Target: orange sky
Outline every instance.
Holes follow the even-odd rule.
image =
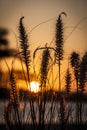
[[[56,20],[58,16],[62,11],[66,12],[67,16],[68,17],[63,17],[64,27],[64,39],[66,39],[66,38],[71,31],[73,30],[73,25],[74,27],[85,17],[87,17],[87,0],[0,0],[0,26],[3,26],[8,28],[9,30],[10,28],[10,34],[9,38],[10,42],[10,47],[14,48],[15,46],[16,48],[16,40],[13,32],[15,32],[18,38],[18,29],[19,19],[21,16],[25,16],[24,23],[28,33],[33,27],[42,22],[52,18],[56,18],[44,24],[39,26],[39,27],[32,31],[32,32],[29,36],[29,41],[31,50],[31,54],[33,52],[35,48],[36,48],[40,45],[43,46],[47,43],[50,43],[52,39],[55,35],[55,26]],[[82,55],[86,50],[87,52],[87,19],[85,19],[71,35],[65,42],[64,45],[64,49],[65,53],[64,57],[67,58],[68,58],[68,53],[69,55],[72,51],[76,51],[78,52]],[[64,63],[62,72],[63,71],[65,71],[67,67],[64,66],[69,64],[65,63]],[[54,46],[54,42],[53,41],[52,46]]]
[[[16,44],[16,43],[14,35],[12,31],[14,31],[17,35],[18,37],[17,31],[19,30],[17,30],[19,19],[21,16],[25,16],[25,18],[24,22],[26,26],[28,32],[36,25],[42,22],[51,18],[57,18],[58,14],[63,11],[64,11],[67,13],[67,17],[66,18],[64,17],[63,19],[65,28],[65,39],[72,30],[74,28],[70,28],[70,26],[75,26],[82,18],[87,17],[87,0],[0,0],[0,26],[4,26],[8,27],[11,31],[11,39],[10,37],[11,42],[10,44],[12,47],[17,45]],[[29,37],[30,43],[33,49],[39,45],[43,45],[47,42],[49,43],[52,39],[55,34],[55,23],[56,19],[54,19],[54,20],[40,26],[31,33]],[[69,51],[76,50],[81,52],[82,53],[85,49],[86,51],[87,40],[86,36],[87,32],[87,20],[86,20],[82,22],[78,27],[68,39],[65,44],[65,49]]]

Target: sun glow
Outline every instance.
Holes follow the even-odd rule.
[[[39,92],[39,83],[36,81],[32,81],[31,83],[30,81],[30,85],[28,87],[30,91],[35,93]]]

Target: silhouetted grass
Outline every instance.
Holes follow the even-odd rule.
[[[27,91],[25,92],[21,90],[19,91],[17,87],[14,69],[13,65],[12,68],[8,68],[9,70],[9,79],[10,85],[9,96],[9,100],[7,104],[4,109],[4,117],[6,125],[9,130],[15,130],[13,129],[20,130],[28,130],[26,129],[35,130],[52,130],[56,129],[63,130],[85,129],[87,124],[87,122],[83,123],[82,114],[82,102],[84,93],[83,91],[87,82],[87,61],[86,63],[87,57],[87,52],[85,55],[82,59],[81,64],[80,61],[80,57],[76,52],[72,53],[71,58],[70,56],[71,62],[71,64],[74,70],[74,75],[76,80],[77,86],[77,90],[75,94],[74,94],[70,92],[71,76],[68,68],[67,73],[65,78],[66,80],[66,89],[68,93],[66,97],[66,92],[62,92],[61,89],[61,61],[63,60],[64,50],[63,45],[64,47],[63,30],[63,22],[61,16],[63,13],[66,17],[66,15],[65,11],[59,14],[56,25],[56,37],[55,35],[56,41],[54,49],[46,45],[45,47],[35,49],[33,56],[35,59],[35,52],[39,50],[43,50],[42,53],[42,58],[40,61],[39,76],[40,88],[40,92],[36,93],[31,92]],[[16,55],[20,55],[21,64],[22,64],[22,60],[25,67],[27,69],[22,68],[26,75],[25,80],[27,86],[27,88],[31,81],[30,78],[30,72],[32,60],[31,61],[30,49],[28,39],[28,37],[25,26],[24,27],[23,21],[24,17],[20,18],[19,26],[18,31],[19,29],[19,35],[20,44],[19,42],[20,47],[19,48],[20,52]],[[49,71],[54,64],[56,64],[57,62],[58,68],[58,85],[59,91],[48,90],[48,77]],[[77,110],[80,114],[77,113],[76,117],[78,121],[74,122],[72,118],[72,124],[70,124],[69,116],[70,117],[71,116],[73,109],[70,105],[68,109],[67,107],[69,99],[71,101],[75,100],[77,104]],[[51,52],[52,50],[54,54],[55,52],[55,56],[51,57]],[[54,63],[49,67],[50,63],[52,60],[56,62]],[[55,119],[55,112],[56,110],[57,118],[55,122]],[[3,128],[0,129],[6,129],[2,126]],[[27,109],[27,104],[29,105]],[[53,76],[55,75],[53,72]],[[27,110],[27,114],[26,116],[26,112]],[[81,96],[82,98],[79,97]]]

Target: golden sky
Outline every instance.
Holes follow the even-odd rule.
[[[35,26],[40,23],[52,18],[54,18],[54,19],[46,23],[39,26],[29,34],[29,41],[31,49],[31,52],[40,45],[43,46],[47,43],[50,43],[53,38],[55,35],[55,28],[56,20],[58,16],[61,12],[66,12],[67,16],[68,17],[61,17],[63,18],[64,26],[64,39],[66,39],[67,37],[73,29],[83,18],[87,17],[87,0],[0,0],[0,26],[7,27],[10,31],[10,45],[12,48],[16,47],[16,40],[13,32],[15,32],[18,38],[18,28],[19,20],[21,16],[25,16],[24,23],[28,33],[34,26]],[[67,57],[72,51],[76,51],[82,54],[86,51],[87,51],[87,18],[80,23],[80,24],[68,38],[64,44],[65,57]],[[54,43],[53,41],[52,46]]]
[[[42,22],[52,18],[56,18],[55,19],[51,21],[40,26],[36,29],[30,34],[29,39],[31,46],[34,48],[41,44],[42,45],[43,45],[47,42],[49,43],[52,39],[55,34],[55,25],[56,19],[60,12],[65,11],[67,14],[67,18],[63,17],[64,24],[65,30],[65,39],[70,32],[71,32],[73,28],[69,26],[76,26],[80,21],[82,19],[85,17],[87,17],[87,0],[0,0],[0,26],[4,26],[9,28],[11,31],[11,46],[16,46],[16,43],[14,35],[12,31],[14,31],[17,35],[18,36],[17,32],[19,31],[17,30],[19,19],[21,16],[25,16],[24,22],[28,32],[36,25]],[[65,47],[66,51],[75,50],[80,51],[81,53],[86,50],[87,46],[87,20],[84,20],[73,33],[67,40],[65,43]]]

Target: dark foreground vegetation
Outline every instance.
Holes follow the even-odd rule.
[[[37,93],[32,92],[28,90],[20,89],[19,91],[20,99],[21,101],[23,96],[23,102],[25,99],[25,101],[33,99],[34,101],[38,100],[37,97]],[[53,97],[55,101],[59,101],[59,94],[61,93],[54,90],[50,90],[45,93],[44,94],[46,98],[47,101],[51,101],[52,97]],[[0,100],[9,100],[10,98],[10,90],[5,87],[0,87]],[[60,92],[63,93],[65,95],[66,101],[73,102],[71,101],[76,102],[77,100],[77,93],[75,92],[73,92],[67,95],[67,93],[65,92]],[[82,99],[80,94],[79,92],[78,94],[78,102],[80,102],[82,100],[83,102],[87,102],[87,93],[84,93],[82,97]],[[38,95],[41,95],[40,91],[39,93],[38,91]]]
[[[8,69],[8,77],[7,84],[9,81],[9,90],[8,90],[4,88],[0,91],[0,99],[8,99],[8,101],[5,106],[3,112],[4,110],[4,119],[6,126],[4,125],[0,125],[1,129],[1,130],[5,129],[12,130],[78,130],[86,130],[87,128],[87,109],[84,109],[84,101],[87,101],[87,96],[86,92],[87,88],[87,50],[82,57],[76,52],[75,51],[70,54],[67,58],[68,66],[66,72],[64,76],[65,79],[64,92],[62,92],[61,79],[61,67],[63,62],[62,62],[64,58],[64,31],[63,29],[64,27],[62,19],[62,16],[67,16],[65,12],[61,12],[63,13],[60,13],[57,19],[56,25],[55,38],[54,46],[52,47],[46,43],[44,47],[38,47],[34,50],[32,58],[31,57],[30,44],[28,40],[28,34],[24,25],[23,22],[24,17],[21,17],[19,23],[18,32],[19,30],[19,45],[17,45],[17,53],[12,57],[16,57],[12,62],[11,67],[10,67],[5,59],[6,55],[7,57],[11,56],[12,51],[7,51],[4,56],[2,53],[0,55],[4,60]],[[16,85],[15,70],[15,59],[18,58],[22,67],[21,73],[22,72],[23,73],[25,82],[27,87],[27,89],[30,84],[31,80],[31,73],[30,71],[32,67],[34,72],[33,76],[34,74],[37,82],[38,80],[40,84],[39,86],[40,90],[38,93],[32,93],[28,91],[19,90],[17,84]],[[8,43],[3,37],[3,35],[7,35],[7,32],[5,30],[1,30],[0,35],[0,45],[1,47],[6,49]],[[35,68],[36,67],[35,63],[37,51],[41,51],[41,57],[39,65],[39,71],[38,76]],[[56,72],[52,72],[56,64],[58,71],[57,78],[57,92],[54,91],[54,87],[55,81],[54,77]],[[72,93],[71,87],[73,81],[75,84],[76,89],[75,93]],[[66,101],[75,101],[74,106],[74,108]],[[0,82],[1,84],[1,80],[4,82],[4,78],[3,81],[2,78],[2,70],[0,70]],[[52,82],[50,86],[50,90],[48,89],[50,78],[51,77]],[[21,101],[25,102],[21,105]],[[27,103],[29,103],[29,105],[27,108]],[[74,80],[72,80],[72,77],[74,77]],[[50,101],[49,103],[48,105],[48,101]],[[74,115],[73,117],[73,113],[74,111]],[[85,119],[84,121],[84,117],[85,115]],[[14,53],[16,52],[15,50]],[[33,62],[32,60],[33,57]],[[25,101],[27,100],[28,102]]]
[[[87,123],[86,125],[82,124],[83,125],[79,124],[81,125],[74,124],[70,124],[67,126],[67,130],[87,130]],[[45,126],[44,130],[49,130],[49,127],[50,129],[51,130],[60,130],[61,128],[61,126],[59,125],[53,124],[55,125],[50,125],[50,127],[48,125],[45,125]],[[31,125],[26,124],[21,127],[24,128],[26,130],[32,130],[33,128],[33,126]],[[6,125],[2,124],[0,124],[0,130],[7,130],[7,129]],[[16,130],[16,127],[12,126],[12,128],[11,126],[12,130]],[[40,126],[36,126],[35,130],[38,130],[38,127]]]

